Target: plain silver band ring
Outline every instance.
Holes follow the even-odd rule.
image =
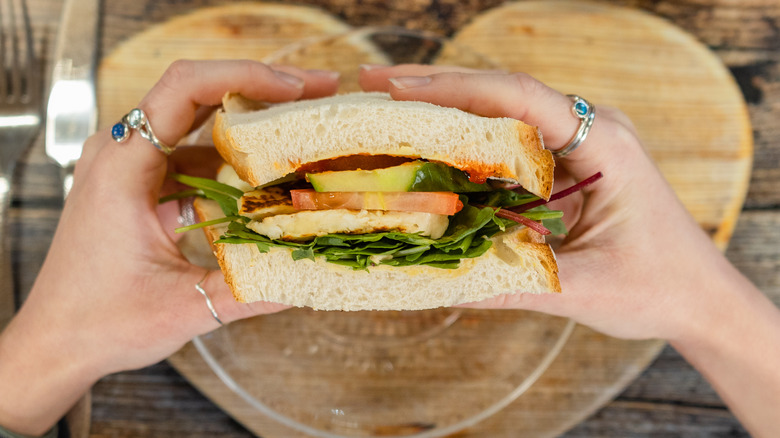
[[[575,116],[580,119],[580,124],[575,134],[568,144],[562,148],[551,153],[558,157],[565,157],[571,153],[580,146],[587,136],[594,122],[596,110],[595,106],[580,96],[574,95],[566,95],[573,100],[572,111]]]
[[[210,272],[211,271],[207,271],[203,278],[195,285],[195,289],[204,296],[207,305],[211,313],[214,318],[220,325],[220,326],[224,325],[224,324],[219,317],[213,304],[210,298],[201,284],[204,282]]]
[[[166,145],[156,137],[151,127],[151,125],[144,111],[138,108],[134,108],[112,127],[111,132],[112,138],[119,143],[126,141],[130,135],[131,129],[137,130],[141,136],[149,141],[156,148],[166,155],[170,155],[175,149]]]

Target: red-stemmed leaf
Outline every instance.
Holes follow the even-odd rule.
[[[602,171],[591,176],[570,187],[552,195],[549,200],[539,199],[540,200],[530,202],[510,209],[513,213],[521,213],[531,209],[568,196],[575,193],[592,184],[603,177]]]
[[[495,215],[502,218],[512,220],[522,225],[524,225],[543,235],[548,235],[552,232],[539,222],[538,222],[519,214],[506,209],[495,207],[489,207],[495,210]],[[483,208],[487,206],[479,204],[471,204],[476,207]]]

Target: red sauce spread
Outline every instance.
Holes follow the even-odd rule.
[[[328,171],[369,170],[391,167],[415,160],[416,158],[386,155],[380,155],[358,154],[322,160],[301,165],[297,170],[298,173],[316,173]]]
[[[322,160],[301,165],[297,170],[297,174],[316,173],[330,171],[372,170],[390,167],[417,160],[420,158],[388,155],[379,155],[358,154]],[[468,176],[470,181],[478,184],[485,183],[488,177],[504,174],[505,165],[490,165],[478,163],[458,163],[455,167],[465,172]],[[447,162],[442,164],[450,165]]]
[[[471,182],[479,184],[485,183],[489,177],[505,174],[504,170],[506,166],[502,165],[491,165],[476,163],[465,163],[454,166],[463,171],[467,174]]]

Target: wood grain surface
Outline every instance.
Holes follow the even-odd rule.
[[[754,0],[748,3],[725,0],[621,1],[606,2],[648,11],[686,30],[711,49],[728,66],[747,102],[755,141],[755,159],[747,198],[726,255],[776,303],[780,303],[780,238],[776,231],[780,222],[780,132],[776,122],[780,117],[780,8],[775,0]],[[650,367],[612,402],[563,435],[568,437],[617,436],[748,436],[703,378],[667,347]],[[164,362],[144,369],[107,376],[93,390],[92,437],[186,436],[251,436],[248,432],[202,396]],[[40,141],[19,167],[12,213],[12,233],[17,236],[15,269],[22,279],[20,289],[28,289],[41,263],[58,217],[59,200],[54,182],[58,171],[44,158]],[[323,8],[350,25],[395,24],[453,35],[480,12],[504,2],[498,1],[410,0],[394,2],[392,6],[381,0],[325,0],[302,2]],[[227,2],[206,0],[186,2],[175,0],[129,2],[106,0],[104,7],[102,50],[107,54],[128,37],[183,13]],[[50,55],[60,7],[60,0],[30,0],[32,16],[41,49]]]

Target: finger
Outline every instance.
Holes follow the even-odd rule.
[[[301,77],[273,69],[261,63],[252,61],[177,61],[171,65],[161,79],[140,103],[138,107],[144,111],[155,134],[164,144],[171,145],[189,131],[196,119],[199,107],[218,105],[226,92],[237,92],[251,99],[274,102],[294,100],[303,96],[306,79],[313,82],[312,93],[322,93],[325,88],[336,86],[337,80],[319,74],[301,71]],[[131,133],[127,143],[119,144],[110,141],[95,154],[85,157],[85,160],[96,159],[98,153],[105,154],[102,158],[113,163],[114,180],[118,187],[135,195],[145,194],[150,202],[155,195],[165,172],[165,156],[137,133]],[[82,163],[80,167],[91,167],[88,163]]]
[[[199,276],[191,277],[196,280],[192,283],[192,290],[196,295],[200,295],[194,304],[195,310],[194,314],[201,323],[201,328],[206,332],[219,326],[218,318],[224,324],[241,319],[261,315],[275,313],[291,307],[286,305],[261,301],[250,303],[241,303],[236,301],[220,270],[206,271],[205,276],[201,269]],[[204,292],[205,296],[194,286],[199,285]],[[214,314],[208,304],[210,300]]]
[[[426,76],[435,74],[448,72],[471,73],[494,74],[505,74],[506,72],[499,70],[480,70],[457,66],[445,65],[430,65],[408,64],[403,64],[394,66],[370,65],[362,65],[359,74],[359,83],[362,89],[366,91],[389,91],[392,86],[388,79],[400,76]]]
[[[278,66],[273,68],[259,62],[244,60],[235,61],[177,61],[171,65],[161,79],[144,98],[139,106],[143,110],[161,126],[154,131],[160,139],[169,144],[173,144],[191,128],[197,107],[203,105],[210,106],[219,105],[226,92],[237,92],[250,99],[262,101],[279,102],[294,100],[309,95],[319,95],[334,91],[338,85],[338,76],[320,70],[303,70],[292,67]]]
[[[564,300],[556,299],[563,294],[538,294],[518,292],[514,294],[502,294],[482,301],[460,304],[455,307],[482,309],[512,309],[538,311],[557,316],[568,316],[566,309],[562,308],[560,304],[566,304]]]
[[[428,76],[403,76],[391,78],[390,92],[395,100],[421,100],[444,106],[454,107],[477,114],[490,117],[511,117],[539,127],[543,135],[546,147],[552,150],[560,149],[570,141],[581,122],[572,112],[572,101],[566,96],[525,74],[494,74],[438,73]],[[597,114],[596,119],[588,136],[580,147],[559,162],[577,179],[583,179],[598,171],[605,171],[614,160],[609,159],[608,145],[616,143],[614,128],[615,122],[606,115]]]
[[[462,304],[457,307],[488,309],[515,309],[535,311],[557,316],[570,317],[577,317],[582,310],[591,303],[581,301],[582,295],[578,292],[582,290],[590,290],[592,281],[600,282],[598,274],[590,275],[593,270],[588,266],[582,266],[577,257],[570,257],[568,253],[557,254],[559,270],[559,275],[562,293],[546,293],[538,294],[519,291],[517,293],[503,294],[482,301]]]
[[[173,144],[181,137],[188,132],[194,121],[197,108],[202,105],[210,106],[219,105],[226,92],[238,92],[250,99],[277,102],[298,99],[302,94],[305,83],[304,79],[281,71],[277,71],[259,62],[239,60],[240,61],[176,61],[166,71],[160,80],[143,99],[139,105],[148,115],[158,137],[167,144]]]
[[[304,89],[301,98],[308,99],[323,97],[335,94],[338,90],[340,73],[335,71],[314,69],[305,70],[297,67],[282,65],[273,65],[272,67],[275,71],[279,71],[305,79]]]
[[[196,109],[194,120],[187,134],[191,134],[192,132],[196,131],[214,117],[214,113],[219,109],[219,106],[201,106]]]
[[[594,306],[605,306],[604,297],[614,292],[603,292],[612,289],[611,284],[604,284],[604,266],[616,267],[612,284],[626,284],[637,280],[637,273],[620,269],[620,261],[626,257],[617,247],[613,247],[610,239],[601,238],[598,246],[578,245],[567,245],[556,253],[556,257],[562,293],[546,293],[540,294],[520,293],[501,295],[478,303],[469,303],[464,307],[521,309],[536,311],[558,316],[570,317],[578,321],[592,326],[598,324],[598,316],[604,314],[603,309],[594,309]],[[641,305],[644,296],[638,289],[629,293],[622,292],[611,296],[607,305],[625,309]],[[643,247],[640,242],[636,247]],[[621,283],[615,279],[626,281]],[[637,288],[642,288],[638,283]]]
[[[169,157],[169,171],[175,173],[179,173],[197,177],[208,178],[214,178],[219,167],[224,161],[215,148],[211,146],[183,146],[176,149]]]

